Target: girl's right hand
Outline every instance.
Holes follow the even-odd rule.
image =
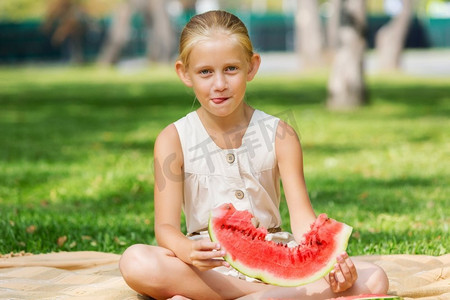
[[[197,268],[201,271],[205,271],[217,267],[222,266],[229,267],[229,264],[222,258],[225,256],[225,252],[218,243],[212,242],[206,239],[201,240],[193,241],[190,255],[191,264]]]

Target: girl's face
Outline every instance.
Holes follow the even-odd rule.
[[[258,69],[260,62],[260,56],[255,53],[249,62],[242,46],[235,40],[226,35],[218,34],[211,38],[204,40],[195,45],[191,51],[189,58],[189,64],[187,68],[180,61],[176,63],[176,69],[179,76],[186,85],[193,88],[194,92],[202,107],[208,112],[216,116],[224,117],[230,115],[240,106],[243,101],[245,93],[247,81],[252,80]]]

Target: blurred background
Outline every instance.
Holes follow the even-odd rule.
[[[291,53],[304,51],[302,67],[314,67],[318,60],[317,54],[329,53],[338,46],[339,35],[338,30],[339,17],[344,15],[341,6],[350,5],[356,6],[349,1],[329,0],[243,0],[31,0],[1,0],[0,5],[0,64],[10,64],[36,62],[83,63],[94,63],[112,65],[125,60],[144,58],[154,62],[170,62],[176,57],[178,36],[183,26],[192,15],[212,9],[226,9],[238,15],[247,25],[255,48],[261,53],[274,52]],[[383,27],[397,33],[387,34],[390,48],[397,43],[407,49],[425,50],[446,49],[450,48],[450,2],[439,0],[367,0],[364,7],[365,19],[364,35],[368,49],[383,48],[381,39],[376,43]],[[398,68],[393,62],[386,64],[385,68]],[[285,67],[293,67],[291,62]],[[302,36],[308,40],[302,42]],[[302,50],[302,46],[311,48]],[[383,55],[395,55],[387,53]]]

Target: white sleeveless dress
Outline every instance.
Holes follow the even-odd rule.
[[[174,123],[178,132],[184,157],[184,194],[183,209],[185,214],[187,233],[189,237],[194,239],[208,237],[207,230],[209,214],[212,209],[225,203],[231,203],[239,210],[249,210],[257,219],[260,225],[274,232],[278,231],[281,224],[281,219],[279,211],[280,197],[280,179],[275,150],[275,139],[279,118],[267,114],[259,110],[255,110],[243,137],[241,147],[232,149],[223,149],[217,146],[205,129],[196,111],[190,113]],[[292,235],[286,232],[279,232],[275,234],[269,234],[267,238],[288,243],[293,240]],[[237,132],[229,132],[225,138],[231,141]],[[244,278],[246,277],[232,270],[225,273]]]

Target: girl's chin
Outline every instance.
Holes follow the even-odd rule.
[[[231,107],[223,105],[224,104],[220,105],[213,104],[207,109],[208,113],[217,117],[226,117],[233,113],[233,109]]]

